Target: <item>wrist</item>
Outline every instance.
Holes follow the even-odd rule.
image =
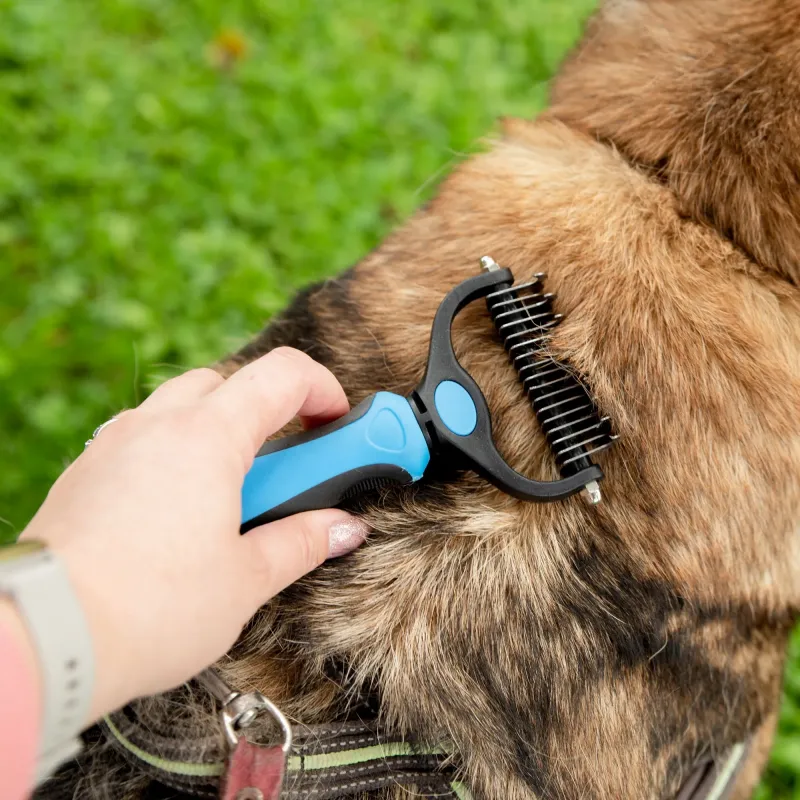
[[[42,525],[37,514],[20,537],[19,541],[43,541],[51,553],[58,558],[64,568],[73,594],[82,612],[89,636],[93,658],[93,680],[90,702],[83,724],[86,728],[108,713],[122,706],[132,698],[124,693],[131,688],[125,670],[133,670],[131,654],[125,652],[126,638],[114,635],[122,629],[118,619],[114,625],[114,604],[119,602],[119,594],[125,590],[118,585],[110,591],[105,587],[116,582],[109,574],[109,566],[114,561],[106,558],[102,564],[85,547],[81,538],[63,535],[62,530],[53,531],[52,526]]]
[[[27,630],[25,623],[18,610],[10,599],[0,596],[0,628],[4,634],[4,642],[13,647],[15,652],[23,665],[27,674],[32,678],[31,684],[36,688],[35,693],[38,705],[40,676],[38,660],[33,642]]]
[[[18,611],[10,600],[0,596],[0,651],[3,655],[0,671],[0,775],[10,798],[26,797],[34,781],[35,767],[40,735],[41,699],[41,679],[38,661],[33,643]]]

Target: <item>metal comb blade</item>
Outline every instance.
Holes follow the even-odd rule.
[[[544,273],[536,273],[531,281],[506,286],[488,295],[486,301],[492,319],[553,453],[562,476],[571,475],[593,464],[590,457],[610,447],[618,437],[613,434],[609,417],[600,415],[595,403],[585,385],[570,368],[547,354],[546,345],[552,332],[563,317],[553,309],[554,294],[544,291]],[[500,268],[491,257],[486,256],[481,259],[483,269],[491,271]],[[593,502],[600,501],[599,486],[586,486]]]

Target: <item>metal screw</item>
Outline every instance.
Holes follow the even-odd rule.
[[[593,480],[585,485],[585,489],[589,502],[593,505],[599,504],[602,499],[601,491],[598,482]]]
[[[242,713],[235,724],[239,728],[245,728],[249,726],[255,719],[258,713],[257,709],[252,708]]]
[[[480,258],[480,264],[482,269],[488,272],[500,270],[500,266],[496,263],[492,257],[487,255]]]

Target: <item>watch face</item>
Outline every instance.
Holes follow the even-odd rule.
[[[11,562],[23,557],[46,549],[46,543],[35,540],[29,540],[0,547],[0,564]]]

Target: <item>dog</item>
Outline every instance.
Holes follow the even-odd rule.
[[[262,690],[292,719],[308,725],[345,724],[373,716],[383,734],[442,748],[457,779],[450,795],[486,800],[548,800],[576,798],[663,800],[693,796],[687,783],[710,758],[721,765],[736,747],[743,754],[721,790],[732,800],[749,798],[765,763],[776,721],[787,636],[800,611],[800,190],[800,2],[796,0],[611,0],[592,18],[582,41],[553,82],[551,107],[535,121],[505,120],[502,136],[454,170],[431,202],[346,274],[304,290],[258,338],[217,366],[225,376],[276,346],[298,347],[334,371],[354,404],[379,389],[407,394],[422,377],[432,317],[443,296],[489,254],[523,281],[542,270],[565,318],[553,335],[550,348],[588,381],[600,409],[612,418],[619,441],[598,459],[605,473],[603,503],[593,508],[578,496],[554,504],[528,504],[508,497],[475,475],[442,467],[420,486],[395,488],[364,498],[357,507],[375,531],[366,545],[343,559],[328,562],[263,608],[218,670],[232,687]],[[556,478],[552,458],[481,303],[462,313],[452,334],[458,358],[483,389],[492,412],[496,442],[511,466],[532,477]],[[157,798],[185,796],[144,765],[124,756],[106,732],[94,730],[80,762],[41,788],[42,797]],[[217,734],[213,706],[201,690],[191,686],[138,704],[139,713],[180,741]],[[371,800],[433,795],[414,777],[346,795]]]

